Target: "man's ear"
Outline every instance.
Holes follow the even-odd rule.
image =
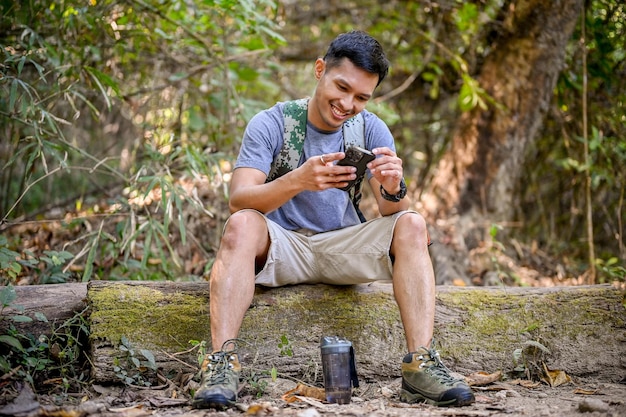
[[[324,73],[326,66],[325,62],[322,58],[318,58],[315,63],[314,71],[316,80],[320,80]]]

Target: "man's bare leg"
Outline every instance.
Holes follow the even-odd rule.
[[[266,222],[264,218],[255,211],[241,211],[232,215],[227,223],[210,277],[210,313],[212,348],[213,352],[206,357],[202,367],[203,375],[199,389],[195,392],[192,404],[193,408],[225,408],[234,406],[236,401],[241,367],[236,350],[236,343],[231,346],[224,346],[224,342],[237,337],[245,314],[253,299],[255,284],[255,263],[265,261],[270,243]]]
[[[422,346],[429,347],[433,336],[435,309],[435,279],[432,264],[427,245],[428,238],[425,220],[419,214],[408,213],[401,216],[397,221],[391,247],[391,253],[394,257],[393,278],[393,286],[394,294],[400,313],[404,328],[408,351],[413,352]]]
[[[394,233],[391,251],[395,258],[394,262],[393,281],[394,293],[399,309],[404,328],[409,353],[402,359],[402,387],[399,398],[406,403],[425,402],[441,406],[460,406],[472,404],[475,400],[472,390],[463,380],[452,377],[441,361],[438,354],[431,344],[433,335],[435,311],[435,284],[434,273],[427,246],[427,232],[425,220],[417,213],[406,213],[399,218]]]
[[[233,213],[228,222],[210,276],[210,313],[212,348],[218,351],[224,342],[237,337],[245,314],[253,299],[255,286],[255,259],[265,260],[270,245],[270,241],[266,222],[264,218],[256,212],[248,211]]]

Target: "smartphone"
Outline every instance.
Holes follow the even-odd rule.
[[[347,186],[339,189],[346,191],[353,187],[357,181],[364,176],[367,167],[366,166],[369,162],[375,159],[375,155],[369,150],[356,146],[350,146],[345,152],[345,158],[337,162],[337,165],[346,166],[353,166],[357,168],[356,175],[356,179],[349,182]]]

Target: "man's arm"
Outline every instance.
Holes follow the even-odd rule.
[[[354,179],[356,168],[352,167],[334,165],[333,161],[341,159],[346,155],[342,152],[323,154],[323,160],[319,155],[312,157],[299,167],[266,184],[266,176],[262,171],[252,168],[238,168],[234,171],[231,182],[229,206],[231,213],[248,208],[255,209],[263,213],[267,213],[277,209],[299,193],[305,190],[318,191],[346,186],[348,181]]]

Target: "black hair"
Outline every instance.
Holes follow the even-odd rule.
[[[366,33],[361,31],[351,31],[351,32],[340,34],[332,41],[324,57],[327,68],[332,68],[340,65],[343,58],[347,58],[356,66],[370,73],[377,74],[379,78],[377,85],[378,86],[388,74],[389,63],[379,42],[375,39]]]

